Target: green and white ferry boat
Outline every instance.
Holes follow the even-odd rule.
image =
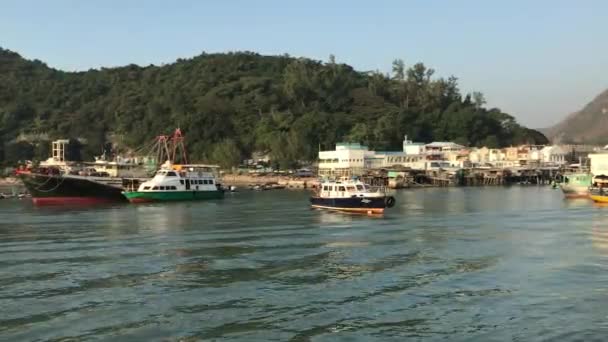
[[[166,163],[156,173],[153,178],[139,185],[138,190],[128,191],[123,191],[122,194],[132,203],[138,203],[168,201],[179,201],[196,200],[219,199],[224,197],[224,191],[214,175],[219,166],[197,164],[177,165],[173,165]]]

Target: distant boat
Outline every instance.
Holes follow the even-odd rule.
[[[589,195],[589,187],[591,186],[593,177],[590,173],[582,172],[576,173],[571,173],[563,175],[563,180],[560,185],[559,185],[566,198],[587,198]]]
[[[597,188],[595,189],[591,189],[589,195],[589,196],[594,202],[601,203],[608,203],[608,191],[603,188]]]
[[[594,202],[601,203],[608,203],[608,176],[604,175],[599,175],[593,178],[594,185],[590,188],[589,192],[589,196]]]
[[[387,196],[385,192],[379,189],[373,189],[368,185],[358,180],[344,180],[340,181],[321,182],[318,192],[310,198],[310,203],[313,208],[325,209],[350,212],[355,212],[373,214],[379,214],[383,213],[385,209],[393,207],[395,203],[395,199],[391,196]]]

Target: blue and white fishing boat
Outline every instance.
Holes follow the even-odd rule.
[[[383,213],[385,209],[393,207],[395,203],[395,198],[386,194],[383,188],[374,188],[358,180],[342,180],[338,181],[329,181],[321,182],[317,193],[310,198],[311,206],[314,208],[373,214],[379,214]]]

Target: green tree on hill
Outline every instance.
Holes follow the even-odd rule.
[[[81,148],[82,158],[89,159],[100,152],[110,137],[122,137],[116,141],[122,150],[133,150],[148,144],[157,134],[167,134],[178,125],[187,136],[186,144],[192,161],[215,161],[227,167],[238,164],[237,158],[246,157],[256,150],[269,151],[281,167],[292,167],[303,161],[316,159],[318,147],[332,148],[334,143],[348,139],[364,143],[374,148],[399,150],[404,133],[416,141],[455,140],[467,145],[489,144],[503,146],[525,142],[546,143],[546,138],[540,133],[521,126],[511,116],[496,109],[484,108],[485,101],[480,93],[464,97],[459,91],[457,78],[435,78],[434,71],[421,63],[408,66],[401,60],[394,60],[392,78],[379,72],[363,73],[330,57],[329,63],[286,56],[263,56],[250,52],[219,54],[204,54],[165,65],[140,67],[136,65],[79,72],[66,72],[53,69],[38,61],[29,61],[8,50],[0,49],[0,138],[5,151],[2,157],[6,164],[26,155],[17,155],[15,139],[21,135],[43,134],[50,139],[73,137],[87,142]],[[26,141],[32,148],[38,142]],[[36,158],[42,152],[36,147]],[[31,150],[20,143],[27,153]]]

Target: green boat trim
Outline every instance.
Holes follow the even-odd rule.
[[[212,191],[191,191],[126,191],[122,193],[131,203],[140,203],[164,201],[184,201],[201,200],[220,199],[224,197],[224,192],[220,190]]]
[[[560,184],[560,187],[565,196],[571,198],[582,197],[586,197],[588,194],[588,190],[592,183],[593,176],[589,173],[585,172],[581,172],[577,173],[568,173],[563,176],[563,180]]]

